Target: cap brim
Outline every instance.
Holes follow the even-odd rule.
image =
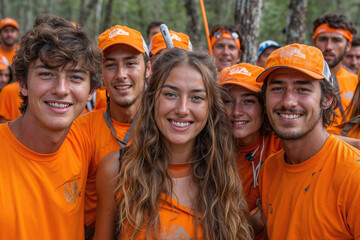
[[[240,86],[245,88],[253,92],[258,93],[262,90],[261,89],[260,87],[256,87],[252,85],[242,82],[237,81],[227,80],[220,84],[222,85],[226,85],[231,84]]]
[[[289,69],[293,69],[303,73],[313,78],[318,80],[326,78],[324,76],[313,72],[299,67],[294,66],[280,65],[278,66],[274,66],[269,68],[264,71],[257,77],[256,81],[259,82],[264,82],[267,77],[274,71],[278,69],[286,68]]]
[[[146,51],[143,49],[139,47],[134,44],[129,43],[125,42],[120,42],[116,43],[116,42],[114,43],[105,45],[102,50],[102,52],[106,51],[109,47],[116,45],[127,45],[135,49],[141,53],[145,53]]]

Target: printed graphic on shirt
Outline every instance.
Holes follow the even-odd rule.
[[[65,183],[64,186],[64,196],[67,202],[71,204],[76,204],[77,202],[77,201],[81,195],[81,187],[78,186],[77,181],[80,179],[76,179]]]
[[[163,240],[178,239],[185,240],[189,240],[193,239],[185,230],[183,226],[173,225],[168,229],[167,229],[164,227],[163,226],[163,230],[161,234],[161,239]]]

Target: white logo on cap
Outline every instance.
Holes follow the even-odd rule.
[[[181,38],[177,35],[173,33],[170,33],[170,36],[172,40],[182,41],[181,40]]]
[[[306,55],[302,53],[301,52],[299,48],[290,47],[286,49],[282,49],[281,52],[280,57],[287,57],[291,59],[291,58],[295,57],[299,57],[305,59],[306,59]]]
[[[109,38],[112,38],[118,35],[124,35],[129,36],[129,32],[127,32],[120,28],[116,28],[112,30],[109,34]]]
[[[239,67],[239,66],[231,70],[230,71],[229,75],[238,74],[236,73],[241,74],[248,76],[251,76],[252,75],[251,72],[249,72],[246,68],[242,67]]]

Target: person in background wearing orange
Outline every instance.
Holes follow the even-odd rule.
[[[33,28],[25,33],[19,49],[14,58],[13,66],[14,74],[20,85],[21,95],[23,102],[21,107],[22,115],[14,121],[0,125],[0,222],[1,226],[0,239],[16,239],[23,240],[42,239],[46,240],[55,239],[62,239],[75,240],[84,239],[84,207],[85,187],[88,170],[91,165],[89,158],[89,148],[82,132],[77,132],[70,128],[73,122],[82,112],[87,101],[91,99],[92,92],[101,85],[101,65],[102,53],[86,32],[73,26],[70,22],[53,15],[42,15],[36,19]]]
[[[266,61],[269,55],[275,50],[281,47],[280,46],[277,42],[271,40],[267,40],[262,42],[259,44],[257,55],[257,60],[256,62],[257,66],[264,68],[265,66]]]
[[[346,122],[336,126],[332,126],[326,129],[330,133],[331,133],[343,136],[345,136],[353,138],[360,139],[360,80],[355,91],[354,96],[345,112],[346,115],[349,120]],[[360,73],[359,71],[358,78],[360,78]]]
[[[9,63],[5,57],[0,55],[0,92],[6,85],[12,81],[12,71],[10,65],[9,67]],[[1,101],[0,104],[1,106]]]
[[[153,37],[155,35],[160,32],[160,25],[163,23],[159,21],[154,21],[152,22],[148,25],[146,33],[147,33],[147,42],[150,44]]]
[[[149,50],[150,59],[152,63],[154,62],[156,58],[162,51],[163,50],[167,48],[166,44],[161,32],[155,34],[152,39],[150,43]],[[174,46],[174,47],[181,48],[188,51],[192,51],[192,45],[189,36],[183,33],[179,32],[175,32],[169,29],[169,33]]]
[[[360,239],[360,233],[360,166],[360,151],[329,134],[325,128],[332,120],[334,116],[334,108],[338,106],[339,96],[337,90],[333,85],[330,69],[325,61],[321,52],[318,48],[299,44],[292,44],[276,50],[268,57],[265,71],[260,74],[256,81],[263,82],[262,90],[268,117],[276,135],[280,138],[283,149],[269,157],[262,166],[259,178],[259,187],[264,218],[264,223],[269,239]]]
[[[105,240],[113,238],[116,229],[119,235],[115,239],[226,239],[233,240],[250,239],[250,232],[247,220],[247,207],[242,192],[241,182],[236,170],[235,149],[230,126],[221,98],[221,90],[216,78],[216,67],[213,59],[209,54],[189,51],[177,48],[164,51],[154,63],[148,86],[143,97],[132,137],[132,143],[121,159],[119,151],[106,156],[99,166],[97,177],[97,187],[100,199],[108,199],[108,207],[96,214],[107,216],[96,221],[95,239]]]
[[[5,18],[0,21],[0,38],[1,42],[0,47],[0,54],[4,55],[7,59],[10,64],[11,65],[13,61],[13,58],[17,49],[19,48],[17,41],[19,37],[19,26],[16,20],[15,20],[11,18]]]
[[[73,124],[73,128],[84,133],[92,146],[90,154],[92,164],[92,168],[89,172],[85,195],[85,222],[87,235],[92,235],[95,224],[97,203],[96,185],[96,173],[98,165],[105,156],[110,153],[124,147],[129,144],[130,137],[133,126],[136,123],[134,119],[137,112],[146,83],[151,71],[151,64],[149,60],[147,46],[140,32],[134,29],[124,26],[116,25],[102,33],[98,39],[98,45],[103,53],[102,73],[104,82],[108,95],[108,102],[107,107],[93,111],[79,117]]]
[[[245,47],[241,37],[240,30],[234,25],[226,25],[218,24],[213,26],[210,33],[211,49],[212,47],[213,56],[215,59],[216,65],[219,72],[223,69],[231,66],[240,62],[242,54],[243,54]]]
[[[360,65],[360,37],[354,36],[352,41],[351,43],[351,47],[349,51],[347,51],[343,60],[343,65],[351,70],[354,74],[358,74],[359,69]]]
[[[334,83],[340,94],[340,100],[339,107],[336,111],[337,116],[335,120],[334,124],[339,124],[347,120],[345,117],[345,110],[349,104],[352,98],[358,82],[357,76],[343,67],[343,59],[345,55],[350,49],[353,36],[357,32],[350,21],[348,21],[344,15],[335,13],[328,13],[316,19],[313,23],[313,29],[314,33],[313,38],[313,42],[314,46],[320,49],[323,54],[325,60],[329,65]]]

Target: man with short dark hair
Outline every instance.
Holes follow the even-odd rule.
[[[91,145],[90,156],[92,164],[92,168],[89,172],[85,195],[85,226],[90,227],[95,227],[97,202],[96,175],[98,166],[103,158],[108,154],[128,145],[135,116],[144,90],[146,85],[146,79],[150,76],[151,64],[149,60],[147,46],[140,32],[134,29],[124,26],[116,25],[101,34],[98,39],[98,45],[103,53],[102,71],[104,84],[108,95],[107,103],[107,107],[95,110],[79,117],[73,124],[73,128],[85,134]],[[91,236],[91,228],[86,228]]]
[[[352,41],[350,50],[346,52],[345,56],[343,60],[343,65],[350,69],[354,74],[358,74],[358,72],[360,64],[360,37],[354,37]]]
[[[0,125],[0,222],[1,226],[0,239],[84,239],[84,201],[86,180],[90,164],[89,147],[86,140],[81,132],[70,129],[74,120],[83,112],[86,102],[90,100],[94,90],[101,85],[101,64],[102,56],[101,52],[86,32],[73,26],[70,22],[53,15],[42,15],[35,20],[34,28],[24,34],[20,47],[14,58],[13,67],[15,76],[20,86],[21,97],[23,101],[21,107],[22,115],[14,121]]]
[[[160,25],[163,23],[159,21],[153,21],[148,25],[147,29],[146,34],[147,32],[147,38],[148,44],[150,44],[153,36],[158,33],[160,32]]]
[[[223,69],[239,63],[245,48],[244,43],[241,38],[240,29],[234,25],[228,25],[218,24],[213,26],[210,33],[210,37],[212,52],[215,59],[216,65],[219,72]]]
[[[358,82],[357,76],[343,67],[342,63],[346,52],[350,50],[353,35],[357,32],[350,21],[348,21],[344,15],[335,13],[328,13],[316,19],[313,23],[313,32],[314,30],[313,40],[314,46],[320,49],[324,56],[325,61],[328,63],[334,80],[335,86],[340,92],[341,101],[339,104],[339,109],[335,112],[338,116],[336,119],[335,124],[339,124],[344,121],[348,120],[345,115],[345,110],[349,104],[352,98]]]
[[[15,20],[11,18],[5,18],[0,21],[0,54],[4,55],[7,59],[10,64],[11,65],[13,61],[13,58],[17,49],[19,48],[19,45],[17,45],[17,41],[19,37],[19,26],[16,20]]]
[[[337,91],[333,86],[330,70],[327,65],[320,50],[314,47],[298,44],[292,44],[276,50],[268,57],[265,70],[256,80],[263,83],[262,89],[268,118],[276,134],[280,138],[283,150],[270,156],[264,163],[261,170],[259,181],[259,185],[261,200],[264,216],[263,220],[269,239],[360,239],[360,233],[360,159],[360,151],[350,146],[334,136],[327,133],[325,127],[331,123],[339,99]]]

